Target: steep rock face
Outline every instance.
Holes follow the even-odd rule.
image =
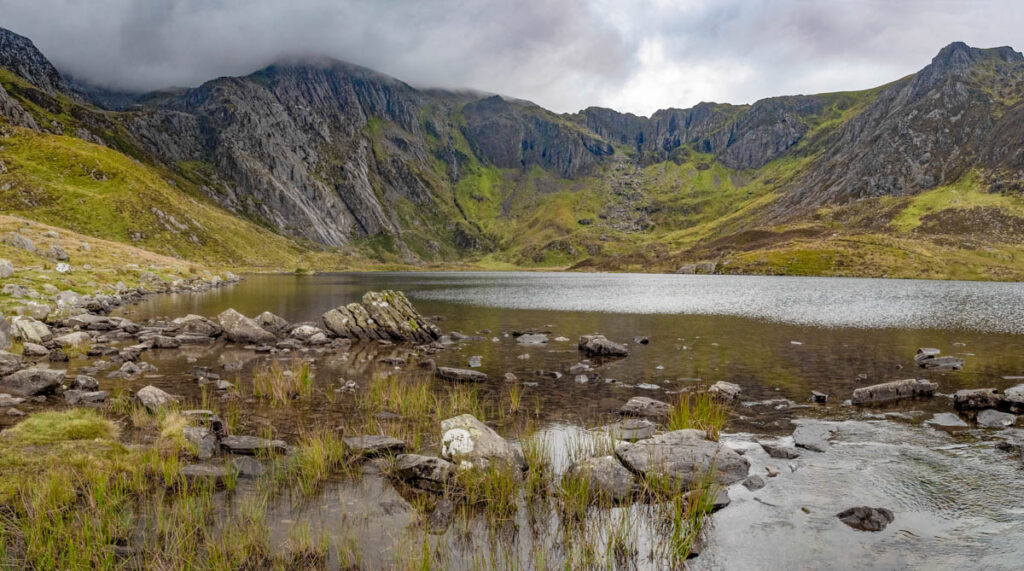
[[[13,125],[35,129],[39,128],[34,119],[21,107],[19,103],[12,98],[4,88],[0,84],[0,116],[4,117]]]
[[[47,58],[39,51],[31,40],[8,30],[0,28],[0,66],[10,70],[37,87],[51,94],[66,91],[66,86],[60,74]]]

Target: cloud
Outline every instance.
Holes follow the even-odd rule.
[[[647,115],[664,106],[687,107],[704,100],[744,103],[775,95],[869,88],[921,69],[943,45],[958,39],[977,46],[1024,45],[1019,25],[1024,9],[1018,2],[995,0],[835,0],[827,2],[804,0],[467,0],[149,0],[0,0],[1,25],[30,37],[60,69],[101,85],[132,91],[194,85],[217,76],[246,74],[283,57],[306,54],[325,55],[365,65],[420,86],[467,87],[529,99],[557,111],[574,111],[594,104]]]

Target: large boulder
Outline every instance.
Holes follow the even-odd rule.
[[[905,379],[859,388],[853,391],[852,403],[857,405],[874,404],[897,401],[904,399],[932,396],[937,388],[936,384],[923,379]]]
[[[593,335],[584,335],[580,337],[578,345],[579,350],[589,357],[625,357],[629,355],[628,349],[623,345],[609,340],[602,335],[595,334]]]
[[[484,382],[488,380],[488,375],[482,372],[473,370],[448,367],[438,367],[435,371],[435,375],[440,379],[457,382]]]
[[[402,454],[396,457],[394,468],[395,475],[413,487],[437,493],[443,493],[446,489],[455,473],[455,467],[452,463],[440,458],[413,454]]]
[[[585,458],[575,461],[567,470],[563,478],[579,478],[588,483],[591,500],[601,500],[618,502],[629,498],[636,489],[636,480],[634,474],[626,469],[614,456],[606,456]]]
[[[439,339],[441,335],[439,328],[417,312],[402,292],[387,290],[380,292],[367,292],[362,299],[362,303],[353,303],[330,310],[322,316],[325,328],[336,336],[354,339],[385,340],[404,342],[428,343]]]
[[[202,316],[193,314],[191,314],[176,319],[172,322],[177,325],[179,334],[184,334],[211,337],[216,337],[222,333],[222,327],[214,321]]]
[[[218,321],[226,338],[231,342],[243,344],[267,344],[276,342],[276,335],[262,328],[253,320],[232,309],[227,309],[218,315]]]
[[[263,328],[276,334],[283,333],[289,326],[289,322],[283,318],[269,311],[265,311],[255,318],[256,323]]]
[[[0,392],[18,396],[31,396],[56,392],[65,379],[66,371],[57,369],[27,368],[7,375],[0,379]]]
[[[517,468],[525,468],[525,460],[521,451],[469,413],[441,421],[441,456],[463,468],[478,468],[485,469],[489,466],[498,463]]]
[[[161,407],[169,405],[176,401],[176,398],[164,391],[151,385],[149,385],[138,390],[135,396],[138,401],[150,411],[155,411]]]
[[[666,479],[676,486],[687,488],[700,482],[710,474],[715,482],[721,485],[727,485],[744,480],[748,476],[749,462],[735,451],[717,442],[708,440],[704,431],[686,429],[666,433],[633,443],[626,442],[616,446],[615,454],[627,469],[644,477],[652,476],[661,479]]]
[[[34,253],[38,250],[32,240],[16,232],[9,232],[3,237],[2,242],[8,245],[28,252]]]
[[[24,365],[22,356],[2,350],[0,350],[0,377],[8,375],[22,369]]]
[[[42,345],[48,342],[52,339],[52,333],[49,327],[45,324],[31,317],[25,316],[17,316],[12,319],[12,332],[14,337],[28,343],[33,343]]]
[[[654,418],[668,417],[672,410],[672,405],[658,400],[647,397],[632,397],[620,408],[619,413],[626,416],[632,416]]]
[[[958,410],[981,410],[989,408],[1001,408],[1003,405],[1003,398],[995,388],[982,388],[980,389],[966,389],[957,391],[954,395],[953,400],[954,408]]]

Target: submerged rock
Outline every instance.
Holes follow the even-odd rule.
[[[934,417],[924,422],[938,429],[947,430],[958,430],[968,428],[969,425],[953,413],[940,413],[933,416]]]
[[[231,342],[242,344],[253,344],[272,343],[276,341],[276,336],[258,325],[255,321],[241,314],[233,309],[227,309],[218,315],[218,321],[223,331],[224,336]]]
[[[482,372],[473,370],[448,367],[438,367],[435,371],[435,375],[439,378],[445,380],[459,382],[484,382],[488,380],[488,375]]]
[[[386,454],[400,453],[404,450],[406,446],[405,442],[399,439],[387,436],[379,435],[365,435],[361,436],[344,438],[345,447],[358,456],[365,458],[374,457]]]
[[[609,500],[617,502],[628,498],[634,493],[636,486],[636,480],[632,472],[627,469],[613,456],[602,456],[581,459],[574,462],[566,471],[564,478],[580,478],[588,482],[591,498],[595,500]]]
[[[615,454],[628,470],[643,476],[650,475],[667,478],[682,487],[688,487],[712,473],[715,482],[722,485],[732,484],[746,478],[749,468],[749,462],[733,450],[717,442],[707,440],[705,432],[689,429],[661,434],[635,443],[622,443],[616,446]]]
[[[802,448],[818,452],[825,452],[829,446],[829,441],[835,432],[837,428],[820,423],[815,422],[802,424],[794,431],[793,436],[796,446]]]
[[[271,440],[253,436],[225,436],[220,441],[221,447],[228,452],[233,454],[254,455],[262,453],[284,453],[288,451],[288,446],[284,441],[278,440]]]
[[[441,421],[441,457],[463,467],[486,468],[493,463],[498,462],[514,467],[525,467],[525,460],[521,451],[473,416],[468,413]]]
[[[632,397],[620,408],[619,413],[622,415],[654,418],[665,417],[671,413],[672,407],[670,404],[647,397]]]
[[[883,530],[894,521],[894,515],[892,511],[884,508],[875,508],[864,506],[859,506],[842,511],[836,515],[842,522],[855,529],[875,532]]]
[[[875,404],[906,399],[932,396],[937,388],[936,384],[923,379],[906,379],[858,388],[853,391],[852,403],[856,405]]]
[[[584,335],[580,337],[578,347],[580,351],[589,356],[594,357],[625,357],[629,355],[628,349],[623,345],[609,340],[602,335],[595,334],[593,335]]]
[[[437,493],[444,493],[455,473],[455,467],[452,463],[440,458],[413,454],[402,454],[396,457],[394,468],[396,475],[408,484],[417,488]]]

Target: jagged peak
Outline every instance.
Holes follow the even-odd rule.
[[[0,26],[0,66],[13,72],[38,88],[53,94],[67,91],[67,87],[61,75],[53,65],[34,44],[32,40]]]
[[[1024,55],[1008,46],[989,48],[975,48],[961,41],[955,41],[942,48],[932,60],[932,65],[947,68],[957,68],[969,66],[981,60],[995,58],[1004,62],[1015,62],[1024,61]]]

